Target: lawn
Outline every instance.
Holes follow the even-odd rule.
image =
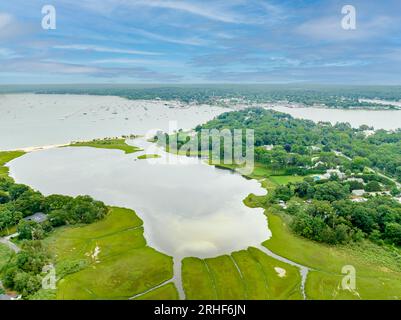
[[[277,185],[285,185],[291,182],[293,183],[297,182],[301,182],[303,181],[305,177],[303,176],[289,176],[283,175],[285,176],[270,176],[269,179],[272,182]]]
[[[262,178],[266,178],[270,176],[273,173],[271,169],[268,168],[264,165],[259,163],[255,163],[253,172],[248,176],[251,178],[258,179]]]
[[[113,207],[105,219],[90,225],[60,228],[52,233],[45,241],[56,260],[56,268],[58,276],[63,278],[58,281],[57,299],[127,299],[135,295],[148,291],[173,277],[173,262],[171,258],[147,246],[143,234],[142,222],[132,210]],[[166,291],[160,290],[154,293],[150,291],[147,295],[159,293],[161,295],[171,294],[171,289],[166,289]]]
[[[112,149],[121,150],[125,152],[126,154],[130,154],[136,152],[141,151],[143,150],[139,148],[134,146],[129,145],[126,143],[126,139],[122,138],[108,138],[104,139],[96,139],[91,141],[83,142],[74,142],[70,144],[70,146],[75,147],[89,147],[107,149]]]
[[[4,165],[12,160],[17,158],[25,154],[25,152],[21,151],[3,151],[1,152],[0,153],[0,177],[3,177],[8,176],[9,172],[9,171],[8,167],[5,167]]]

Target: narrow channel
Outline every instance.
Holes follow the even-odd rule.
[[[288,264],[296,267],[299,268],[300,273],[301,277],[301,292],[303,296],[304,300],[306,300],[307,299],[305,291],[305,286],[307,278],[308,273],[310,270],[310,268],[306,267],[286,258],[276,254],[268,249],[262,245],[259,245],[257,248],[262,251],[266,254],[276,259],[277,260],[284,262]]]

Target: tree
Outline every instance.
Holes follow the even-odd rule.
[[[369,181],[365,186],[365,191],[370,192],[378,192],[382,190],[380,183],[376,181]]]
[[[45,198],[43,204],[43,210],[48,213],[54,210],[58,210],[62,209],[66,206],[75,199],[69,196],[61,195],[50,195]]]
[[[22,194],[31,189],[27,186],[22,184],[12,184],[9,189],[9,193],[11,200],[15,200],[21,196]]]
[[[355,171],[364,171],[362,170],[366,167],[369,167],[371,164],[371,162],[366,158],[358,156],[357,156],[352,160],[351,164],[351,168]]]
[[[44,199],[45,199],[43,195],[41,193],[32,191],[33,190],[28,190],[22,194],[15,200],[14,205],[15,209],[23,213],[24,216],[28,216],[36,213],[41,211],[43,206]]]
[[[385,236],[388,240],[397,245],[401,245],[401,225],[397,223],[387,223],[385,226]]]
[[[44,238],[44,231],[42,227],[39,223],[33,221],[29,221],[21,220],[17,227],[18,237],[18,239],[23,240],[23,239],[30,240],[39,240]]]
[[[400,195],[401,192],[397,187],[393,187],[390,192],[392,196],[396,197],[396,196]]]
[[[14,284],[13,288],[17,291],[21,293],[23,297],[26,297],[34,293],[40,289],[41,287],[42,278],[38,275],[28,273],[24,272],[17,272],[14,278]]]
[[[304,181],[304,182],[299,183],[295,184],[294,191],[298,196],[302,198],[307,196],[308,186],[309,188],[310,184]]]
[[[344,224],[338,224],[335,228],[335,242],[338,243],[345,243],[349,241],[350,239],[350,227]]]
[[[291,199],[294,195],[294,192],[290,186],[278,186],[275,191],[275,195],[277,199],[279,199],[283,201],[287,201]]]
[[[353,223],[353,224],[364,232],[369,234],[370,233],[375,229],[379,229],[375,221],[376,211],[373,209],[367,208],[362,206],[358,206],[354,208],[351,218]]]
[[[10,201],[11,200],[9,194],[4,191],[0,190],[0,204],[4,204]]]
[[[401,181],[401,166],[398,166],[395,171],[395,175],[398,181]]]
[[[315,186],[315,191],[314,198],[318,200],[326,200],[332,202],[337,200],[346,199],[349,195],[349,190],[348,185],[344,186],[337,182],[333,181],[331,181],[321,184]]]
[[[17,211],[13,211],[12,208],[5,206],[0,206],[0,230],[2,230],[15,225],[23,218],[22,213],[21,213]]]
[[[40,241],[29,241],[24,244],[23,249],[17,254],[15,259],[15,263],[19,270],[23,271],[37,274],[41,273],[43,267],[47,262],[49,258],[47,253],[42,245]]]
[[[345,183],[349,186],[349,190],[359,190],[364,189],[364,184],[358,181],[356,181],[350,180],[352,181],[348,181]]]

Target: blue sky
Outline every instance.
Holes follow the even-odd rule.
[[[378,1],[374,0],[321,1],[313,0],[225,0],[200,1],[184,0],[29,0],[0,1],[0,83],[178,83],[284,83],[401,84],[401,0]],[[41,29],[42,7],[47,4],[54,5],[57,13],[57,30],[45,30]],[[345,30],[341,28],[342,8],[346,3],[356,7],[357,19],[356,30]]]

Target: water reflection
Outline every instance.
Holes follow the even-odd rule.
[[[119,151],[88,148],[60,148],[31,153],[10,162],[10,173],[18,182],[27,184],[47,195],[56,193],[71,195],[88,194],[111,205],[134,208],[145,223],[145,236],[149,245],[172,256],[180,258],[185,256],[210,257],[246,248],[251,245],[255,246],[269,238],[271,234],[267,227],[267,222],[262,209],[252,209],[245,206],[242,201],[250,193],[263,194],[264,190],[257,181],[244,179],[240,175],[217,169],[201,162],[196,158],[168,155],[160,149],[151,152],[160,154],[162,158],[147,160],[136,160],[141,153],[126,155]],[[139,139],[134,143],[148,149],[149,143],[143,139]],[[167,156],[178,159],[171,164],[164,161]]]

